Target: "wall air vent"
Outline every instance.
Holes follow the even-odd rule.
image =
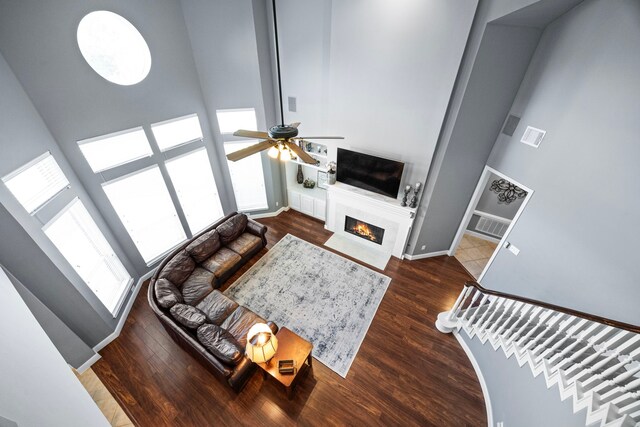
[[[529,126],[528,126],[525,131],[523,136],[521,142],[534,147],[538,148],[544,137],[546,133],[546,131]]]
[[[499,238],[503,237],[509,225],[510,224],[483,217],[481,217],[476,225],[475,229],[483,233]]]

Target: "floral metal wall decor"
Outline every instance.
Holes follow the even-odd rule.
[[[524,198],[528,193],[524,190],[505,179],[500,179],[498,180],[494,180],[490,186],[490,190],[497,194],[499,203],[509,204],[517,199]]]

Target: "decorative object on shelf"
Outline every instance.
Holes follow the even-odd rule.
[[[315,181],[308,178],[304,180],[303,187],[311,189],[315,187]]]
[[[273,333],[271,329],[267,324],[262,323],[258,323],[251,327],[247,335],[246,356],[255,363],[266,363],[268,364],[275,354],[278,348],[278,342],[277,338]]]
[[[317,184],[318,188],[327,189],[328,187],[328,172],[324,171],[318,171],[317,176]]]
[[[330,185],[332,185],[336,183],[337,171],[337,166],[336,162],[332,161],[328,163],[327,162],[328,183]]]
[[[526,191],[505,179],[498,179],[500,180],[495,180],[491,183],[490,190],[497,194],[498,194],[498,202],[500,203],[509,204],[517,199],[523,198],[527,195]]]
[[[411,199],[409,207],[413,208],[417,208],[418,195],[421,189],[422,184],[418,181],[415,185],[414,189],[414,193]]]
[[[410,193],[412,189],[411,185],[407,185],[404,189],[404,194],[401,202],[401,206],[406,207],[407,205],[408,194]]]
[[[298,164],[297,173],[297,182],[298,184],[302,184],[304,181],[304,175],[302,169],[302,165],[300,164]]]

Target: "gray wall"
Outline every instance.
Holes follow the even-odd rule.
[[[267,11],[264,2],[247,0],[229,1],[186,0],[181,3],[202,91],[217,149],[220,158],[224,157],[223,138],[217,124],[216,109],[254,108],[257,116],[258,129],[265,130],[275,124],[273,89],[271,79],[271,55],[267,22]],[[265,212],[277,210],[284,203],[280,181],[280,164],[272,160],[263,151],[262,157],[269,208]],[[228,169],[226,160],[219,164],[228,177]],[[235,209],[235,200],[231,196],[229,201]],[[228,187],[228,194],[232,195],[232,187]],[[230,136],[224,136],[230,140],[235,139]]]
[[[507,113],[540,37],[540,31],[534,28],[479,24],[482,28],[482,37],[456,118],[447,141],[444,155],[439,164],[433,166],[425,196],[428,200],[425,212],[426,218],[423,222],[414,248],[414,254],[448,250],[458,228]]]
[[[287,1],[278,2],[278,17],[289,25],[279,27],[282,43],[282,68],[284,97],[295,96],[298,100],[298,113],[285,112],[286,121],[302,121],[301,134],[317,133],[346,136],[345,141],[329,141],[329,157],[335,159],[337,146],[344,147],[406,162],[405,182],[424,182],[446,110],[476,7],[476,1],[428,1],[407,3],[401,7],[385,0],[367,1],[358,0],[338,1]]]
[[[561,400],[557,385],[548,390],[543,374],[534,378],[528,365],[520,367],[514,357],[507,359],[502,350],[495,351],[488,342],[485,346],[477,339],[471,339],[464,333],[459,333],[472,352],[484,377],[491,402],[494,423],[503,422],[504,427],[584,427],[586,416],[585,408],[575,415],[573,411],[572,399]]]
[[[4,305],[0,313],[0,370],[0,416],[13,421],[22,427],[50,426],[54,427],[71,426],[108,426],[109,424],[89,395],[72,372],[31,313],[2,269],[0,267],[0,299]]]
[[[0,177],[5,175],[47,151],[51,152],[69,180],[71,187],[58,196],[53,202],[32,217],[21,206],[4,185],[0,183],[0,227],[2,238],[0,245],[0,261],[42,302],[89,346],[94,346],[114,330],[118,320],[113,317],[77,274],[42,231],[41,227],[56,212],[76,196],[80,198],[96,221],[130,273],[135,275],[135,270],[127,260],[84,188],[6,62],[0,54],[0,85],[2,92],[0,99],[0,144],[2,151],[0,158]]]
[[[640,154],[638,139],[640,132],[640,83],[640,58],[637,54],[640,43],[640,3],[634,0],[588,0],[548,26],[511,110],[522,118],[513,138],[499,137],[488,164],[533,189],[535,193],[508,239],[521,250],[518,257],[501,249],[482,282],[486,287],[529,297],[631,323],[640,324],[638,277],[640,273],[636,243],[640,237],[637,216],[639,209],[640,179],[637,164]],[[536,149],[518,142],[528,124],[546,130],[547,134],[540,147]]]
[[[5,272],[29,309],[52,342],[68,364],[77,369],[95,355],[96,353],[83,341],[79,337],[16,278],[5,268]]]

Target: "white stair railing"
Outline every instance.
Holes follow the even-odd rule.
[[[555,310],[542,303],[538,305],[531,301],[509,296],[502,296],[495,292],[486,290],[476,283],[468,283],[450,310],[439,314],[436,326],[443,333],[464,331],[470,338],[477,338],[484,344],[488,343],[496,350],[501,349],[507,358],[514,356],[520,366],[528,365],[535,377],[543,373],[548,388],[557,385],[562,400],[572,398],[574,413],[586,408],[586,425],[629,427],[640,427],[640,336],[632,325],[626,325],[625,330],[610,326],[611,321],[600,322],[573,314],[571,310]]]

